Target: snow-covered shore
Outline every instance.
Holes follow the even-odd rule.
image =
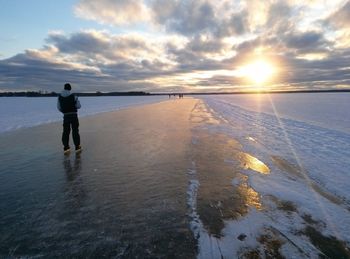
[[[227,165],[232,165],[232,188],[248,188],[254,195],[258,195],[258,205],[249,206],[248,212],[237,218],[225,217],[225,210],[231,209],[229,204],[221,199],[211,201],[210,206],[217,209],[223,215],[216,218],[225,222],[219,236],[210,230],[210,223],[205,224],[205,215],[199,213],[193,216],[192,225],[199,244],[199,258],[230,258],[247,255],[276,256],[281,254],[288,258],[316,258],[323,255],[334,257],[349,255],[350,235],[350,158],[350,122],[346,112],[350,109],[349,95],[297,95],[241,95],[203,96],[202,123],[198,130],[209,133],[203,137],[196,137],[194,145],[206,143],[211,136],[220,136],[221,140],[211,142],[204,146],[217,149],[216,154],[222,149],[226,150],[222,157]],[[200,189],[205,179],[200,180],[201,174],[208,174],[198,166],[197,170],[191,169],[191,174],[199,177],[192,177],[189,186],[189,204],[193,207],[189,212],[196,212],[200,210]],[[254,159],[247,159],[242,164],[242,157],[238,152]],[[338,248],[327,250],[326,243]],[[211,173],[222,174],[227,172],[211,170]],[[191,202],[192,197],[198,197],[197,203]],[[261,172],[261,165],[265,166],[269,169]],[[200,159],[193,164],[203,163]],[[237,163],[241,168],[237,173]],[[214,119],[218,123],[209,123]],[[219,158],[215,163],[222,163]]]
[[[327,189],[347,201],[350,207],[350,129],[350,117],[347,113],[350,109],[350,94],[287,94],[283,95],[261,95],[239,96],[210,96],[202,98],[217,115],[228,122],[225,129],[227,133],[237,138],[244,144],[245,148],[262,156],[268,156],[281,157],[306,171],[310,177]]]

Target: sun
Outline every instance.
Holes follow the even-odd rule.
[[[248,79],[254,83],[258,85],[262,85],[266,83],[271,80],[273,75],[275,74],[276,70],[273,65],[269,62],[265,60],[261,59],[253,61],[253,62],[243,66],[240,71],[242,76]]]

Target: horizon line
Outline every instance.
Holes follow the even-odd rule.
[[[119,91],[103,92],[99,91],[93,92],[74,92],[75,94],[83,96],[116,96],[121,95],[128,96],[132,96],[163,95],[177,95],[181,94],[186,95],[217,95],[254,94],[276,94],[287,93],[285,94],[294,93],[329,93],[350,92],[350,89],[315,89],[313,90],[265,90],[253,91],[238,91],[222,92],[218,91],[214,92],[156,92],[134,91]],[[17,97],[25,96],[24,97],[56,96],[60,93],[54,91],[50,92],[46,91],[8,91],[6,92],[0,92],[0,97]]]

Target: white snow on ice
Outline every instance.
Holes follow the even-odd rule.
[[[281,117],[306,122],[313,125],[317,125],[329,129],[334,129],[350,133],[350,117],[348,113],[350,106],[350,93],[312,93],[307,94],[303,93],[298,93],[294,94],[266,94],[254,95],[250,94],[242,95],[224,95],[210,96],[209,99],[214,99],[218,102],[224,102],[251,111],[267,113],[268,114],[275,115],[275,109]],[[203,98],[208,100],[208,96]]]
[[[237,220],[226,221],[225,227],[222,231],[223,236],[219,239],[208,234],[196,212],[194,197],[201,184],[192,177],[189,183],[188,192],[190,196],[188,200],[194,233],[198,237],[199,249],[198,258],[236,258],[245,247],[252,249],[258,246],[257,238],[264,230],[273,231],[287,240],[280,248],[280,252],[288,258],[317,258],[320,253],[305,236],[299,234],[305,229],[305,222],[300,216],[311,215],[312,219],[319,222],[318,230],[325,236],[333,236],[350,244],[350,125],[350,117],[347,113],[350,109],[350,94],[335,94],[297,94],[231,95],[203,96],[201,98],[215,116],[221,120],[221,124],[204,126],[215,133],[221,132],[239,141],[243,147],[243,151],[253,155],[266,164],[271,170],[270,174],[264,175],[248,169],[240,171],[248,176],[248,181],[251,187],[260,194],[266,206],[272,208],[278,206],[268,197],[275,197],[282,201],[292,202],[297,208],[297,212],[286,212],[279,209],[273,209],[258,211],[252,208],[247,215]],[[292,174],[277,166],[273,160],[273,156],[281,158],[300,170],[301,177]],[[340,202],[334,203],[328,198],[315,190],[315,184]],[[243,233],[247,236],[243,243],[237,237]],[[236,179],[232,179],[232,185],[238,184]]]
[[[270,95],[212,96],[203,97],[209,107],[230,123],[230,127],[227,132],[240,140],[242,144],[256,152],[260,155],[264,154],[268,156],[274,155],[282,157],[306,170],[311,178],[329,190],[350,202],[350,169],[350,117],[347,113],[350,109],[350,94],[343,94],[283,94]]]
[[[14,130],[25,127],[29,127],[52,122],[61,121],[62,119],[62,114],[56,109],[57,98],[53,97],[37,97],[33,98],[21,97],[4,97],[0,99],[0,133]],[[168,99],[164,96],[118,96],[114,97],[79,97],[82,107],[79,111],[79,117],[82,117],[99,113],[112,111],[126,108],[132,106],[148,104],[162,101]]]

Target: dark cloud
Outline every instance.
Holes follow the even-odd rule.
[[[315,52],[321,49],[325,49],[327,46],[327,42],[322,34],[318,32],[311,31],[309,32],[301,33],[293,34],[295,33],[290,34],[286,34],[283,38],[288,49],[289,48],[294,49],[301,53],[309,51],[313,51]]]
[[[30,57],[28,54],[20,54],[8,59],[0,61],[0,73],[4,80],[0,84],[1,88],[17,90],[43,90],[58,91],[57,89],[58,85],[60,91],[63,81],[77,82],[83,82],[88,86],[80,88],[83,89],[92,90],[92,86],[95,90],[98,84],[100,76],[90,71],[84,71],[60,64],[55,63]]]
[[[215,27],[213,27],[213,33],[216,37],[221,38],[232,36],[241,35],[249,31],[249,23],[247,17],[247,13],[245,10],[238,13],[232,13],[230,17],[217,22]]]
[[[267,21],[264,27],[264,30],[268,30],[268,33],[272,33],[276,35],[283,34],[289,31],[291,31],[295,30],[295,17],[293,17],[293,11],[286,1],[280,1],[270,5],[268,9],[268,16]]]
[[[216,8],[218,4],[214,2],[193,0],[177,1],[170,1],[154,0],[152,7],[154,20],[160,25],[165,26],[167,31],[172,32],[191,37],[196,35],[209,34],[221,38],[228,36],[241,35],[247,32],[249,27],[246,10],[240,10],[239,12],[232,10],[223,10],[227,5],[224,4],[222,8],[218,10]],[[223,16],[224,11],[227,13]]]
[[[93,31],[83,31],[71,34],[69,37],[59,34],[53,34],[48,37],[47,42],[54,45],[62,54],[82,54],[82,57],[89,58],[98,59],[98,56],[108,60],[124,59],[138,51],[149,52],[153,52],[152,47],[147,45],[143,39],[137,38],[130,36],[112,36],[104,33]]]
[[[349,51],[339,51],[326,58],[319,60],[308,60],[296,58],[294,55],[286,56],[284,57],[285,63],[281,70],[279,81],[282,84],[289,84],[300,85],[304,87],[315,86],[319,87],[322,85],[332,88],[338,84],[347,84],[350,80],[350,71],[347,67],[348,60],[350,56]]]
[[[92,53],[101,52],[101,50],[109,49],[110,47],[109,42],[98,37],[92,33],[88,32],[79,32],[73,34],[69,37],[61,34],[51,34],[47,40],[47,42],[53,44],[58,48],[60,52],[65,53],[78,53],[76,52]]]
[[[214,12],[212,6],[207,2],[191,0],[181,1],[168,1],[156,0],[153,4],[154,19],[160,24],[165,25],[168,31],[176,32],[185,35],[191,35],[199,33],[212,31],[212,29],[216,27],[216,21]]]
[[[207,49],[202,46],[198,46],[194,47],[195,43],[193,42],[188,43],[189,47],[187,45],[183,48],[178,48],[170,43],[168,46],[168,53],[172,55],[174,60],[178,64],[175,70],[178,71],[190,73],[193,71],[198,71],[215,70],[223,68],[223,62],[212,59],[205,56],[205,54],[209,52],[204,50]]]
[[[224,45],[219,39],[211,38],[204,38],[200,36],[196,36],[192,38],[192,40],[186,45],[186,49],[189,49],[194,52],[205,53],[220,53],[224,47]]]

